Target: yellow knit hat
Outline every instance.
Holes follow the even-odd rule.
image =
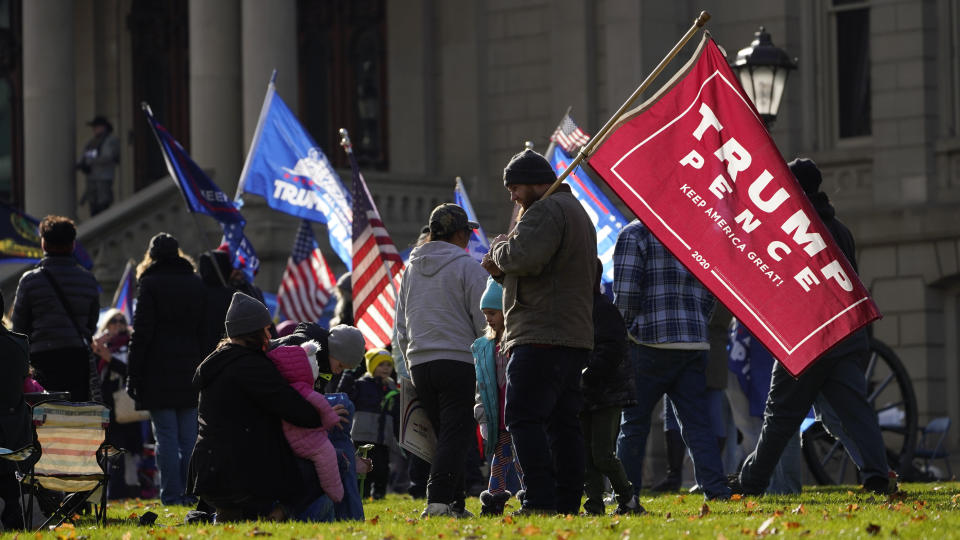
[[[391,354],[384,349],[380,348],[381,349],[371,349],[364,354],[367,367],[367,372],[372,375],[377,367],[384,362],[389,362],[392,367],[393,361]]]

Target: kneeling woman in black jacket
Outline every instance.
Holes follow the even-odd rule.
[[[189,491],[217,509],[218,521],[283,517],[317,519],[317,503],[323,494],[312,465],[307,461],[302,464],[293,454],[282,432],[281,419],[302,427],[320,427],[323,421],[315,408],[287,383],[264,352],[269,342],[270,315],[262,303],[238,291],[233,297],[225,319],[226,338],[198,367],[192,383],[200,390],[199,409],[199,435],[189,466]],[[344,417],[347,411],[340,405],[333,408]]]

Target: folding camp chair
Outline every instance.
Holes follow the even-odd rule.
[[[929,471],[930,460],[943,459],[947,470],[947,480],[953,476],[949,461],[950,455],[949,451],[945,447],[945,438],[951,424],[951,419],[948,417],[939,417],[932,419],[925,427],[920,428],[921,436],[918,446],[914,453],[914,457],[924,460],[924,470]]]
[[[93,402],[80,403],[61,401],[40,402],[33,407],[32,417],[41,454],[39,459],[24,480],[30,488],[30,500],[27,512],[32,512],[34,499],[40,487],[68,494],[39,529],[43,529],[52,524],[57,526],[78,512],[86,501],[96,495],[93,499],[95,518],[100,524],[105,524],[107,503],[106,486],[109,476],[109,461],[123,452],[104,443],[110,410],[102,404]]]
[[[39,456],[39,446],[35,442],[18,449],[11,449],[0,447],[0,460],[10,463],[13,467],[18,479],[22,480],[25,476],[27,471],[32,467],[36,460],[34,458]],[[21,518],[24,524],[27,524],[26,510],[21,506]],[[17,483],[20,490],[18,494],[19,499],[22,500],[22,483]],[[8,469],[4,474],[10,474]],[[8,500],[5,504],[11,504]],[[4,528],[0,526],[0,532]]]

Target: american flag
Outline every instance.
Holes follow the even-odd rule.
[[[315,322],[319,320],[324,308],[332,296],[336,281],[317,244],[310,222],[306,220],[302,220],[296,237],[291,255],[288,259],[277,296],[277,307],[291,320],[307,322]]]
[[[569,154],[574,155],[578,149],[589,141],[589,136],[580,129],[574,122],[568,113],[566,113],[550,139],[558,144]]]
[[[348,138],[344,136],[343,144],[351,163],[353,182],[352,231],[353,268],[351,276],[355,325],[363,334],[368,349],[384,347],[391,342],[396,310],[396,281],[403,269],[404,263],[389,235],[371,198],[360,172]]]

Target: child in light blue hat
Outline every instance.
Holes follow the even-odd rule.
[[[511,437],[506,429],[504,417],[507,353],[499,348],[504,329],[502,286],[491,278],[488,278],[487,286],[481,298],[481,309],[487,322],[486,335],[477,339],[471,347],[474,356],[477,380],[476,402],[474,412],[484,440],[484,453],[491,463],[488,489],[481,494],[481,515],[501,515],[507,502],[515,492],[519,499],[522,488],[522,472],[515,458]]]

